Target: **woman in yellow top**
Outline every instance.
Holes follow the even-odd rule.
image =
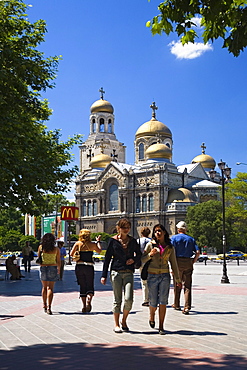
[[[40,267],[40,277],[42,284],[42,291],[43,307],[45,312],[50,315],[52,314],[51,307],[52,302],[53,298],[54,285],[57,280],[60,273],[60,250],[55,245],[55,236],[50,233],[46,233],[43,237],[41,241],[41,245],[39,245],[38,252],[38,257],[42,257],[42,263]]]
[[[101,246],[100,241],[101,235],[96,237],[96,243],[91,241],[91,234],[90,230],[86,229],[81,229],[79,233],[79,240],[74,245],[70,254],[73,257],[76,252],[79,252],[80,258],[76,263],[75,272],[77,280],[78,285],[80,285],[80,296],[83,304],[82,313],[88,313],[93,309],[91,304],[94,293],[94,273],[93,250],[100,254],[101,250]]]

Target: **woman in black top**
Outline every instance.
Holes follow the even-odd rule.
[[[80,255],[80,259],[76,263],[75,273],[77,278],[77,282],[80,287],[80,296],[83,304],[82,313],[90,312],[92,308],[91,304],[94,293],[94,273],[93,250],[100,254],[101,250],[100,240],[101,236],[100,235],[96,237],[96,243],[91,241],[90,230],[82,229],[79,234],[79,241],[75,243],[70,254],[73,259],[74,254],[78,251]]]
[[[101,281],[104,286],[106,283],[107,275],[110,262],[111,262],[110,272],[111,270],[111,280],[114,296],[113,311],[115,327],[114,331],[117,333],[121,333],[123,331],[129,331],[127,324],[127,318],[133,303],[133,288],[134,280],[133,276],[135,265],[139,263],[141,257],[141,253],[139,245],[135,239],[128,235],[131,227],[130,221],[124,218],[119,220],[116,226],[118,234],[111,238],[106,252]],[[124,301],[122,323],[121,321],[122,330],[120,327],[120,318],[122,299],[122,291],[124,288]]]

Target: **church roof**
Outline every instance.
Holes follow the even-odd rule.
[[[210,187],[212,188],[216,188],[220,186],[220,185],[214,182],[207,180],[200,180],[202,181],[195,182],[192,186],[192,188],[202,187],[206,188]]]

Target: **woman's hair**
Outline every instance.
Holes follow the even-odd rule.
[[[127,218],[123,218],[121,219],[116,223],[117,231],[122,228],[127,226],[130,227],[131,227],[131,223]]]
[[[55,241],[56,243],[55,236],[51,233],[46,233],[42,238],[41,242],[42,248],[45,252],[53,251],[55,248]]]
[[[157,240],[155,234],[155,230],[156,228],[160,228],[164,233],[164,240],[166,245],[171,245],[169,246],[173,245],[171,243],[171,239],[170,241],[169,235],[167,231],[163,225],[161,224],[156,224],[153,228],[152,237],[155,241],[157,244]]]
[[[143,227],[140,232],[142,236],[143,235],[144,237],[148,237],[151,232],[151,230],[147,227]]]
[[[81,229],[79,233],[79,241],[83,242],[87,242],[91,241],[91,231],[87,229]]]

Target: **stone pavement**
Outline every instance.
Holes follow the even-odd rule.
[[[247,262],[240,261],[239,267],[234,260],[227,264],[230,284],[221,284],[222,264],[214,262],[196,263],[193,279],[193,305],[190,315],[186,316],[171,308],[173,293],[171,288],[165,324],[167,334],[163,336],[159,335],[157,329],[151,329],[148,324],[148,308],[141,306],[142,296],[138,272],[135,276],[135,300],[128,322],[130,333],[114,334],[113,329],[113,319],[111,311],[112,299],[112,291],[109,281],[105,287],[100,284],[102,264],[98,262],[95,267],[95,282],[96,292],[93,302],[93,311],[88,314],[81,314],[81,305],[74,273],[74,265],[65,267],[64,280],[56,282],[52,316],[45,314],[42,309],[41,288],[37,266],[33,266],[31,272],[20,281],[0,280],[0,370],[16,369],[99,369],[147,369],[158,367],[169,369],[190,369],[193,365],[200,369],[247,369],[247,337],[246,333],[247,311]],[[0,277],[4,279],[5,267],[0,266]]]

